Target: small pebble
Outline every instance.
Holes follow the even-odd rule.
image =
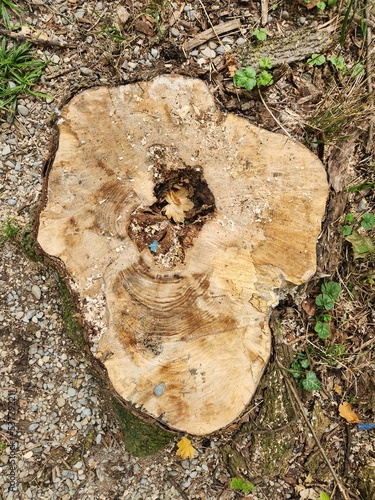
[[[208,47],[207,47],[201,51],[203,56],[207,57],[208,58],[212,59],[216,57],[216,52],[210,48]]]
[[[180,36],[180,33],[178,29],[173,27],[171,29],[171,34],[176,37]]]
[[[358,204],[358,212],[362,212],[366,210],[367,210],[368,206],[367,200],[363,198],[363,200],[362,198]]]
[[[166,385],[164,384],[166,383],[161,383],[156,386],[155,385],[154,392],[153,390],[155,396],[158,397],[162,396],[164,394]]]
[[[239,46],[244,45],[246,43],[246,39],[245,39],[242,37],[241,37],[236,40],[236,44]]]
[[[91,75],[93,71],[89,68],[85,67],[81,67],[80,70],[81,74],[85,76],[87,76]]]
[[[41,297],[41,290],[39,286],[37,285],[33,285],[31,289],[32,294],[36,297],[35,298],[39,300]]]
[[[16,204],[16,200],[12,199],[8,199],[8,204],[12,206],[15,206]]]
[[[28,116],[29,112],[29,110],[26,106],[22,105],[18,105],[17,108],[18,112],[23,116],[25,117]]]
[[[2,151],[1,154],[2,156],[6,156],[6,155],[10,154],[11,150],[10,146],[9,145],[5,145],[5,146]]]
[[[306,18],[302,16],[301,16],[298,21],[300,23],[298,24],[304,25],[306,22]]]
[[[289,20],[290,17],[289,12],[284,10],[283,12],[282,10],[281,16],[283,20]]]

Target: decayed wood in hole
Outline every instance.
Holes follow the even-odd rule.
[[[119,87],[89,89],[78,95],[63,109],[59,127],[58,148],[45,185],[45,202],[40,213],[37,241],[47,256],[62,264],[71,287],[77,292],[81,313],[90,327],[90,347],[93,354],[103,365],[117,394],[137,408],[172,428],[200,435],[212,432],[227,425],[240,415],[250,401],[269,359],[271,342],[268,320],[270,310],[291,287],[309,279],[316,270],[316,242],[325,208],[328,189],[324,166],[308,149],[282,135],[272,133],[251,125],[246,119],[219,111],[210,92],[202,81],[178,76],[160,76],[153,80]]]
[[[335,43],[336,35],[325,29],[313,30],[310,28],[303,28],[295,31],[288,31],[281,35],[273,37],[268,37],[264,42],[256,44],[252,42],[246,44],[233,52],[237,55],[238,62],[240,67],[252,66],[256,68],[259,66],[259,61],[266,56],[270,59],[273,67],[277,67],[284,63],[291,63],[303,60],[308,58],[314,53],[324,53]]]

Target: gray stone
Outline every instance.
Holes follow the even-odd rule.
[[[41,290],[39,286],[37,285],[33,285],[31,289],[32,294],[36,297],[35,298],[39,300],[41,297]]]
[[[245,39],[242,37],[241,37],[236,40],[236,44],[239,46],[244,45],[246,43],[246,39]]]
[[[216,52],[210,48],[208,47],[207,47],[201,51],[201,52],[204,57],[212,59],[216,57]]]
[[[29,110],[26,106],[22,105],[18,105],[17,108],[18,112],[23,116],[25,117],[28,116],[29,112]]]
[[[89,68],[85,67],[81,67],[80,70],[81,74],[85,76],[88,76],[92,74],[94,72]]]

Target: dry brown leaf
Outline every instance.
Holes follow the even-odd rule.
[[[316,311],[316,307],[315,300],[312,298],[306,298],[302,303],[302,307],[306,313],[310,316],[314,316]]]
[[[347,422],[352,424],[361,422],[360,421],[359,416],[353,411],[350,403],[346,402],[345,402],[339,405],[339,413]]]
[[[183,461],[184,460],[188,458],[192,460],[194,456],[195,451],[196,451],[192,445],[191,446],[191,442],[188,438],[184,437],[177,443],[178,449],[176,455],[181,457]]]
[[[233,54],[226,52],[224,55],[226,67],[227,67],[228,73],[230,77],[233,77],[238,69],[238,67],[236,59],[234,55],[235,54]]]
[[[334,384],[333,390],[339,395],[341,396],[342,394],[342,390],[343,392],[342,386],[338,385],[339,384]]]

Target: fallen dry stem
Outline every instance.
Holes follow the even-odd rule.
[[[371,55],[372,33],[372,29],[368,22],[371,17],[372,4],[371,6],[369,0],[367,0],[366,8],[365,10],[367,26],[366,37],[366,62],[367,84],[368,91],[370,94],[373,90],[372,77],[372,73],[373,69]],[[373,131],[374,123],[372,118],[370,117],[367,143],[366,150],[369,154],[374,148],[373,141]]]
[[[285,133],[289,138],[293,139],[293,138],[290,134],[275,116],[269,108],[264,100],[264,99],[258,86],[258,92],[261,100],[263,104],[268,112],[272,117],[278,125]]]
[[[332,464],[327,455],[312,425],[306,415],[306,410],[297,393],[293,385],[286,376],[284,379],[290,392],[293,396],[307,425],[317,445],[319,450],[329,469],[340,491],[343,496],[344,500],[349,500],[349,497],[344,486],[341,481],[332,465]],[[277,364],[284,372],[286,369],[277,358]]]

